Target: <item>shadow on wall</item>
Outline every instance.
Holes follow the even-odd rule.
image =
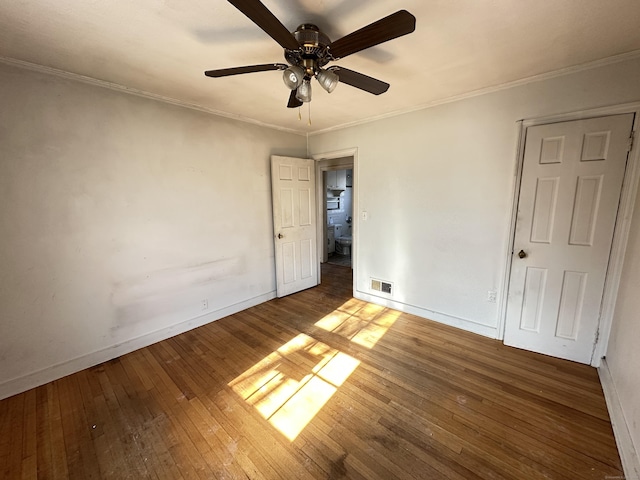
[[[243,258],[238,257],[229,259],[222,259],[187,267],[165,269],[126,281],[115,284],[110,302],[116,307],[116,323],[110,331],[114,332],[129,328],[138,323],[143,323],[151,319],[156,320],[180,311],[183,317],[185,312],[192,312],[192,318],[216,308],[216,300],[212,296],[223,300],[225,296],[225,284],[229,285],[229,279],[246,273],[247,269]]]

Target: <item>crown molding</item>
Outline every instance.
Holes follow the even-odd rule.
[[[74,73],[21,60],[0,56],[0,62],[9,65],[76,81],[173,105],[266,128],[272,129],[305,137],[309,137],[349,128],[430,108],[508,89],[554,78],[640,58],[640,49],[621,54],[520,79],[425,103],[356,121],[341,124],[315,131],[302,131],[263,122],[250,118],[201,106],[169,97]]]
[[[149,99],[185,108],[258,126],[272,129],[305,137],[307,136],[306,132],[270,124],[246,117],[209,108],[172,98],[133,88],[83,75],[78,74],[13,58],[0,56],[0,62],[8,65],[58,77],[116,91]]]
[[[640,50],[632,51],[581,64],[568,67],[512,81],[437,100],[380,115],[375,116],[362,120],[358,120],[338,125],[317,131],[309,132],[307,136],[313,136],[331,132],[377,121],[435,107],[441,105],[455,102],[508,89],[550,79],[597,68],[640,58]]]

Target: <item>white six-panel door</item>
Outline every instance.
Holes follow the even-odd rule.
[[[313,160],[288,157],[271,156],[272,182],[272,195],[277,292],[278,298],[317,285],[317,244],[315,194],[315,164]]]
[[[627,114],[529,127],[526,132],[522,180],[518,207],[505,330],[505,344],[584,363],[590,363],[598,328],[601,303],[627,156],[628,141],[633,122],[633,114]]]

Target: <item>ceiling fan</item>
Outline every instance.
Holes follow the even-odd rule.
[[[416,18],[405,10],[401,10],[366,26],[333,42],[314,24],[302,24],[292,33],[258,0],[227,0],[284,48],[284,56],[288,64],[280,63],[272,63],[205,71],[206,76],[215,78],[263,71],[282,70],[284,83],[291,91],[287,107],[292,108],[298,107],[311,100],[311,78],[315,77],[318,82],[330,94],[340,82],[376,95],[386,92],[390,85],[384,82],[360,73],[338,66],[324,67],[329,63],[365,49],[413,32],[415,28]]]

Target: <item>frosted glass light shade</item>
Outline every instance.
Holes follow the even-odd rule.
[[[339,78],[337,74],[329,70],[322,70],[317,74],[316,78],[324,90],[325,89],[330,94],[336,87],[339,82]]]
[[[304,70],[299,66],[292,66],[284,70],[283,75],[283,80],[285,84],[290,90],[294,90],[299,87],[302,83],[304,78]]]
[[[311,85],[310,80],[304,80],[302,84],[298,87],[296,95],[297,99],[303,102],[311,102]]]

